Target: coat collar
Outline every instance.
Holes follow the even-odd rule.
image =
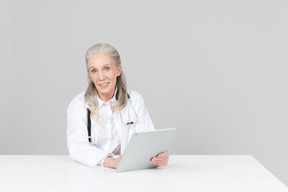
[[[115,91],[113,98],[110,100],[106,102],[105,102],[99,98],[99,97],[96,93],[94,97],[96,97],[97,103],[98,103],[98,107],[100,107],[105,103],[109,103],[117,100],[118,90],[117,85]],[[87,103],[85,101],[85,108],[89,109],[89,107]]]
[[[116,87],[113,98],[106,102],[105,102],[101,99],[100,98],[96,93],[96,95],[99,109],[103,104],[107,103],[111,104],[109,103],[116,101],[117,94],[118,90],[117,85]]]

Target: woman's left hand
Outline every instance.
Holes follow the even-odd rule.
[[[169,154],[167,149],[165,152],[159,153],[155,158],[154,156],[151,160],[151,162],[153,165],[162,166],[167,166],[169,158]]]

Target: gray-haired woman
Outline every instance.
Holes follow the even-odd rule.
[[[134,132],[153,131],[154,127],[148,112],[145,107],[142,96],[138,92],[127,89],[125,76],[122,69],[120,56],[117,50],[109,44],[96,44],[89,48],[86,54],[86,66],[89,79],[88,87],[86,91],[81,93],[72,100],[67,109],[67,143],[70,157],[74,160],[92,167],[101,166],[116,168],[126,147]],[[152,158],[151,163],[160,166],[166,166],[169,158],[169,153],[166,151]],[[87,130],[87,126],[91,127],[90,135]],[[113,155],[120,155],[118,158]]]

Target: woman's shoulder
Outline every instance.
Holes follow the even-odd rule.
[[[135,99],[142,99],[142,95],[138,92],[134,90],[128,90],[127,92],[129,97],[134,100]]]
[[[69,105],[67,110],[74,108],[85,108],[85,91],[82,92],[73,98]]]
[[[82,92],[77,95],[72,99],[71,103],[84,103],[85,101],[85,91]]]
[[[131,100],[136,106],[140,106],[144,105],[144,100],[142,96],[139,92],[133,90],[129,90],[127,91],[129,96]]]

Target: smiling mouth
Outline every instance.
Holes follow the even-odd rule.
[[[108,86],[109,82],[105,82],[107,83],[102,83],[98,85],[102,88],[106,88]]]

